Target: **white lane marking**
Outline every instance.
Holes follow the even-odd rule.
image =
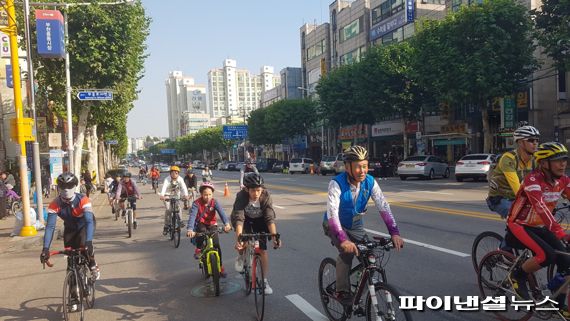
[[[453,250],[444,248],[429,244],[416,241],[408,239],[404,239],[406,243],[413,244],[418,246],[427,248],[445,253],[450,254],[461,257],[470,257],[471,255],[469,254]],[[390,237],[390,235],[388,234],[368,229],[365,229],[367,232],[378,235],[386,237]]]
[[[313,321],[328,321],[328,319],[309,303],[307,301],[297,294],[284,296],[308,317]]]
[[[275,207],[279,209],[285,209],[285,207],[279,206],[274,204],[273,207]]]
[[[454,195],[456,194],[444,192],[427,191],[413,190],[408,190],[402,189],[402,191],[398,193],[429,193],[433,194],[450,195]]]

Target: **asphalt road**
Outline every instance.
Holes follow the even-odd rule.
[[[102,194],[95,198],[97,223],[95,246],[98,263],[102,271],[102,278],[96,284],[97,296],[95,308],[86,313],[87,320],[255,320],[253,296],[245,296],[240,275],[232,269],[236,255],[233,249],[233,235],[221,235],[224,264],[229,275],[223,282],[223,296],[210,298],[203,290],[208,284],[202,277],[196,261],[192,256],[193,248],[188,239],[183,239],[180,248],[175,249],[162,234],[163,204],[147,185],[142,187],[144,199],[138,202],[139,227],[129,240],[124,224],[114,221]],[[402,235],[408,241],[401,252],[392,251],[387,265],[388,281],[404,295],[425,296],[467,296],[479,294],[470,256],[472,242],[476,235],[485,230],[502,232],[504,223],[487,209],[484,202],[486,183],[465,182],[460,183],[447,179],[401,181],[397,178],[379,181],[391,205]],[[303,175],[263,174],[272,195],[278,216],[277,226],[283,241],[283,248],[270,251],[269,281],[275,293],[266,299],[266,320],[325,320],[318,293],[317,274],[320,261],[327,256],[336,257],[336,251],[322,232],[321,224],[326,205],[326,191],[330,177]],[[55,268],[43,270],[39,262],[40,243],[34,247],[0,254],[0,320],[61,320],[61,299],[65,262],[64,258],[55,258]],[[214,172],[214,181],[218,189],[215,195],[222,203],[228,215],[237,189],[238,172]],[[412,313],[415,320],[492,320],[494,316],[483,312],[425,311]],[[387,229],[371,207],[364,223],[370,234],[385,233]],[[231,197],[222,197],[225,181],[231,186]],[[53,241],[53,248],[62,248],[62,240]]]

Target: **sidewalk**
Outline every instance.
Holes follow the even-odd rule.
[[[38,231],[37,235],[29,237],[23,237],[17,236],[11,237],[9,236],[13,229],[16,218],[10,214],[7,218],[0,220],[0,254],[15,252],[22,250],[28,250],[26,249],[36,248],[41,252],[42,241],[43,243],[44,230]],[[97,208],[107,204],[107,199],[106,194],[101,194],[99,190],[91,195],[91,199],[95,213],[97,213]],[[59,218],[56,228],[56,237],[60,239],[60,231],[61,221]],[[46,208],[53,199],[51,198],[44,201],[44,208]]]

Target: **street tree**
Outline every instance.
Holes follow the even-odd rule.
[[[570,0],[543,0],[541,8],[531,11],[536,25],[536,31],[539,44],[543,47],[546,54],[553,58],[559,68],[565,71],[570,70]]]

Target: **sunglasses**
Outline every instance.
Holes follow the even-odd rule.
[[[539,139],[531,138],[530,139],[526,139],[524,140],[530,143],[538,143],[539,141]]]

